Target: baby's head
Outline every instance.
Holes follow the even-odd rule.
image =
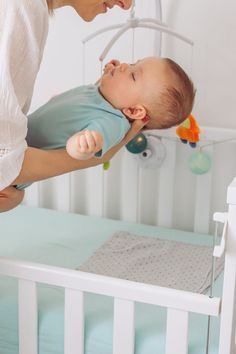
[[[141,119],[148,115],[150,119],[146,125],[146,128],[153,129],[159,129],[168,128],[179,124],[186,119],[192,110],[195,94],[195,90],[192,82],[188,76],[180,66],[172,60],[168,58],[147,57],[134,64],[117,63],[107,72],[102,76],[100,84],[100,92],[114,107],[121,110],[129,120]]]
[[[159,90],[158,86],[155,92],[150,86],[150,93],[146,100],[147,115],[150,117],[150,121],[147,123],[146,128],[153,129],[163,129],[178,125],[186,119],[192,111],[195,94],[195,89],[191,80],[183,69],[174,61],[168,58],[161,59],[163,65],[162,72],[163,73],[162,82]],[[154,82],[152,87],[155,87]]]

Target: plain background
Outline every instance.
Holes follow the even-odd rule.
[[[196,100],[193,112],[201,125],[229,128],[236,128],[235,110],[236,46],[236,0],[162,0],[163,20],[169,27],[194,41],[194,47],[192,52],[191,47],[170,36],[163,35],[162,55],[170,57],[179,62],[192,77],[197,90]],[[94,82],[100,76],[101,68],[99,57],[108,42],[117,31],[110,31],[93,39],[86,44],[85,67],[83,63],[83,39],[97,30],[110,25],[120,23],[125,23],[131,13],[115,9],[104,15],[100,15],[92,23],[86,23],[69,6],[56,11],[54,16],[50,20],[50,29],[43,60],[36,84],[31,107],[31,111],[48,100],[52,96],[83,83],[84,76],[86,83]],[[132,29],[125,33],[114,46],[105,59],[105,62],[116,57],[122,61],[134,61],[145,56],[156,55],[155,46],[155,30],[135,29],[134,40],[134,52],[132,52]],[[156,14],[155,0],[136,0],[136,16],[140,18],[150,17],[155,18]]]

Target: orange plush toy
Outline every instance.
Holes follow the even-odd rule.
[[[186,120],[176,128],[176,133],[182,142],[186,144],[189,143],[192,148],[196,147],[196,144],[199,140],[200,129],[193,115],[191,113]]]

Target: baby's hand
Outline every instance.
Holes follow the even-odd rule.
[[[120,65],[120,62],[118,60],[114,59],[112,60],[106,64],[103,70],[104,74],[108,73],[115,67]]]
[[[66,149],[69,155],[74,158],[79,160],[83,160],[88,159],[94,156],[94,154],[102,149],[103,143],[103,138],[100,132],[86,130],[81,132],[77,133],[68,139],[66,147]]]

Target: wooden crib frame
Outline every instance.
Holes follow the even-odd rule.
[[[228,208],[228,213],[215,213],[216,220],[225,222],[225,233],[219,248],[215,248],[215,253],[222,253],[225,249],[225,264],[223,293],[222,298],[210,297],[205,295],[150,285],[118,279],[72,270],[17,260],[0,258],[0,273],[6,276],[18,278],[19,288],[19,354],[38,354],[37,306],[37,283],[49,284],[65,288],[65,309],[64,354],[84,354],[84,292],[110,296],[114,298],[114,317],[113,354],[134,354],[134,303],[139,302],[166,307],[167,309],[166,347],[165,354],[188,354],[188,320],[190,312],[214,316],[220,316],[220,333],[219,354],[236,354],[235,340],[236,318],[236,176],[228,188],[227,198]]]

